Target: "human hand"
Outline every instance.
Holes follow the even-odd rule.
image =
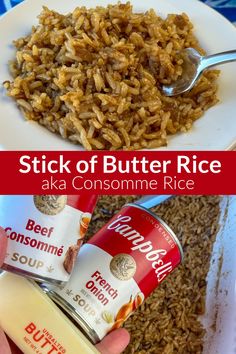
[[[104,338],[100,343],[95,346],[101,354],[120,354],[125,349],[129,342],[130,338],[128,331],[124,329],[117,329]],[[22,353],[11,340],[7,338],[2,330],[0,328],[0,354],[22,354]],[[4,260],[6,252],[7,246],[7,238],[4,231],[0,226],[0,267]]]

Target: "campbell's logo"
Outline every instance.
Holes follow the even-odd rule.
[[[152,263],[152,267],[155,271],[157,278],[159,282],[163,281],[166,276],[173,270],[172,262],[164,263],[163,258],[167,253],[167,249],[154,249],[153,245],[151,241],[145,241],[145,237],[132,227],[128,223],[132,220],[131,216],[118,215],[116,219],[110,223],[107,227],[108,230],[112,230],[118,233],[123,237],[132,242],[131,243],[131,251],[138,251],[142,254],[145,254],[145,258]]]
[[[42,213],[48,215],[53,215],[53,216],[58,214],[65,208],[67,201],[67,196],[65,195],[35,195],[33,198],[36,208]]]
[[[110,263],[110,270],[113,275],[118,279],[124,281],[131,279],[134,275],[137,267],[134,259],[131,255],[123,253],[121,253],[113,257]]]

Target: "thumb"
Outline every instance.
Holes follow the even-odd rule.
[[[130,336],[127,330],[121,328],[112,332],[103,339],[100,343],[96,345],[96,347],[99,351],[102,354],[118,354],[122,353],[129,343],[130,339]]]
[[[3,263],[6,255],[7,245],[7,237],[5,232],[0,226],[0,267]]]

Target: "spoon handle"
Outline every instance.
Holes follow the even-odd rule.
[[[230,62],[236,61],[236,50],[230,50],[232,51],[228,51],[212,55],[203,57],[202,62],[202,66],[203,66],[205,70],[206,68],[221,64],[225,63]]]
[[[166,200],[174,196],[170,195],[147,195],[149,196],[145,196],[140,199],[136,201],[135,200],[135,204],[142,206],[148,209],[149,209],[162,203]]]

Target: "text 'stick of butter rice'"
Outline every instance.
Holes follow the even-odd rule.
[[[218,70],[210,70],[204,73],[198,83],[190,92],[174,98],[164,96],[161,91],[161,86],[176,80],[182,74],[181,61],[177,52],[186,47],[192,47],[204,53],[193,33],[193,27],[186,14],[178,15],[170,14],[164,20],[152,10],[142,13],[133,13],[131,3],[119,4],[94,9],[77,8],[71,13],[64,15],[52,11],[45,7],[39,17],[39,23],[29,35],[14,42],[16,49],[16,58],[9,66],[14,79],[12,82],[7,81],[3,84],[7,88],[9,96],[14,98],[27,119],[36,121],[50,130],[75,143],[82,144],[87,150],[98,149],[119,149],[130,150],[146,148],[156,148],[167,144],[167,136],[181,131],[185,132],[190,129],[194,121],[200,117],[208,108],[217,102],[216,92],[217,88],[216,80],[219,74]]]

